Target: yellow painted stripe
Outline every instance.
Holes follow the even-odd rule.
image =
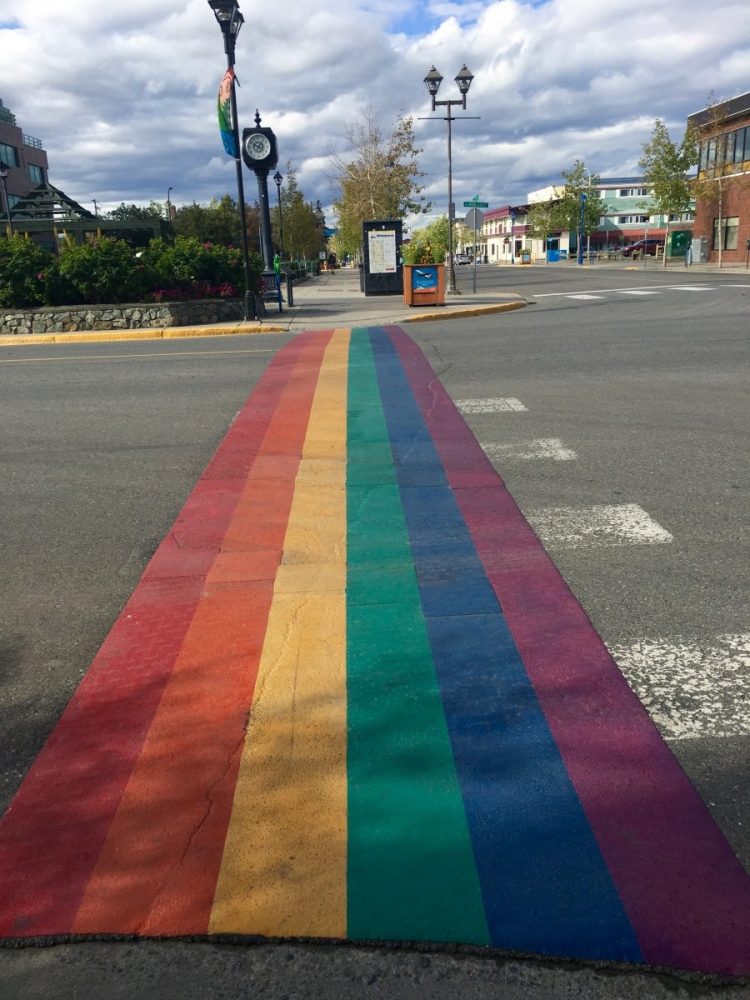
[[[346,932],[347,794],[346,775],[346,425],[349,330],[336,330],[326,351],[310,416],[261,661],[241,762],[232,813],[209,926],[210,933],[344,937]]]

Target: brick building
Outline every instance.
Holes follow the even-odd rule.
[[[696,198],[695,236],[708,238],[708,261],[718,262],[720,246],[722,264],[746,263],[750,233],[750,92],[740,96],[706,108],[689,116],[688,123],[698,130],[701,138],[697,180],[707,182],[700,186]]]
[[[0,102],[0,162],[9,168],[7,183],[8,199],[11,211],[20,199],[39,185],[48,181],[48,165],[47,156],[40,139],[26,134],[16,123],[16,116]]]

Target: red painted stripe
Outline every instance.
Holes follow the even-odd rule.
[[[565,763],[648,963],[744,976],[750,972],[750,879],[585,615],[418,347],[397,327],[388,330],[399,353],[461,509]],[[492,474],[494,488],[462,487],[473,462],[478,481]]]
[[[114,932],[127,934],[180,935],[206,932],[230,814],[247,718],[252,699],[296,476],[323,353],[331,334],[324,334],[311,341],[300,354],[253,465],[226,534],[227,541],[208,574],[201,599],[85,893],[74,927],[76,933]],[[265,478],[268,458],[284,459],[285,476],[270,481]]]
[[[178,522],[195,527],[194,543],[206,549],[180,550],[172,532],[157,550],[137,588],[126,605],[0,823],[0,935],[25,936],[69,933],[85,888],[198,603],[206,573],[216,554],[209,537],[200,538],[201,517],[194,515],[190,497]],[[210,490],[208,475],[239,465],[240,455],[247,466],[259,448],[290,371],[307,340],[300,337],[275,357],[251,397],[259,401],[258,421],[233,424],[198,486]],[[209,529],[217,531],[222,519],[227,526],[234,507],[228,502],[216,515]],[[241,482],[228,490],[239,494]],[[265,406],[265,427],[259,415]],[[233,461],[222,463],[229,454]]]

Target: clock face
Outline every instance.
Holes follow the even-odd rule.
[[[245,148],[248,156],[255,160],[262,160],[266,158],[271,151],[271,144],[269,138],[265,134],[259,133],[255,133],[248,136],[245,143]]]

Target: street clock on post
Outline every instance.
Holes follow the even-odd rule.
[[[278,155],[276,138],[271,128],[261,126],[260,114],[256,111],[254,127],[244,129],[242,137],[242,153],[244,161],[247,167],[257,174],[269,172],[277,166]]]
[[[271,298],[277,300],[280,312],[282,301],[279,276],[273,268],[274,254],[268,192],[268,174],[277,166],[278,154],[276,138],[271,128],[261,126],[261,116],[256,108],[254,127],[243,129],[241,146],[243,159],[246,166],[255,173],[258,187],[258,200],[260,220],[261,249],[264,263],[264,269],[261,275],[262,299]]]

